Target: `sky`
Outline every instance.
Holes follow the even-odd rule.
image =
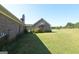
[[[3,4],[3,6],[7,9],[18,18],[20,19],[22,16],[22,14],[25,14],[25,23],[28,24],[33,24],[42,18],[43,18],[52,26],[64,26],[69,22],[70,22],[74,23],[79,22],[79,4]]]

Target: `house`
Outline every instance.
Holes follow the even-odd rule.
[[[34,31],[47,32],[51,32],[51,27],[49,23],[42,18],[40,20],[35,23],[32,27],[33,32]]]
[[[1,5],[0,6],[0,33],[5,33],[9,35],[8,39],[10,40],[16,37],[16,36],[24,31],[24,25],[25,27],[24,21],[19,20],[19,19],[5,8]]]
[[[30,31],[31,33],[32,29],[33,24],[26,24],[26,29],[29,33]]]

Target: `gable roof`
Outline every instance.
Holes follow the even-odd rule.
[[[50,26],[50,24],[42,18],[40,20],[36,22],[33,26],[34,26],[40,22],[44,21],[46,23]]]

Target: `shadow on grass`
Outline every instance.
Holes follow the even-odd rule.
[[[8,52],[9,54],[50,54],[50,52],[47,47],[42,43],[42,41],[38,38],[38,36],[35,34],[34,33],[26,33],[17,38],[16,41],[15,41],[6,45],[6,48],[3,48],[9,51]],[[7,48],[7,49],[6,49]]]

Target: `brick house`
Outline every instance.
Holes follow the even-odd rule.
[[[44,32],[51,32],[51,27],[49,23],[42,18],[40,20],[36,22],[33,26],[33,29],[36,30]]]
[[[49,23],[42,18],[34,24],[30,24],[30,25],[27,24],[26,26],[27,30],[34,31],[34,32],[38,31],[45,32],[51,32],[51,27]],[[27,27],[27,25],[28,25],[28,26]]]
[[[12,39],[16,37],[16,35],[17,35],[23,32],[24,30],[24,25],[25,27],[24,23],[15,16],[5,8],[1,5],[0,6],[0,33],[8,33],[9,35],[9,39]]]

